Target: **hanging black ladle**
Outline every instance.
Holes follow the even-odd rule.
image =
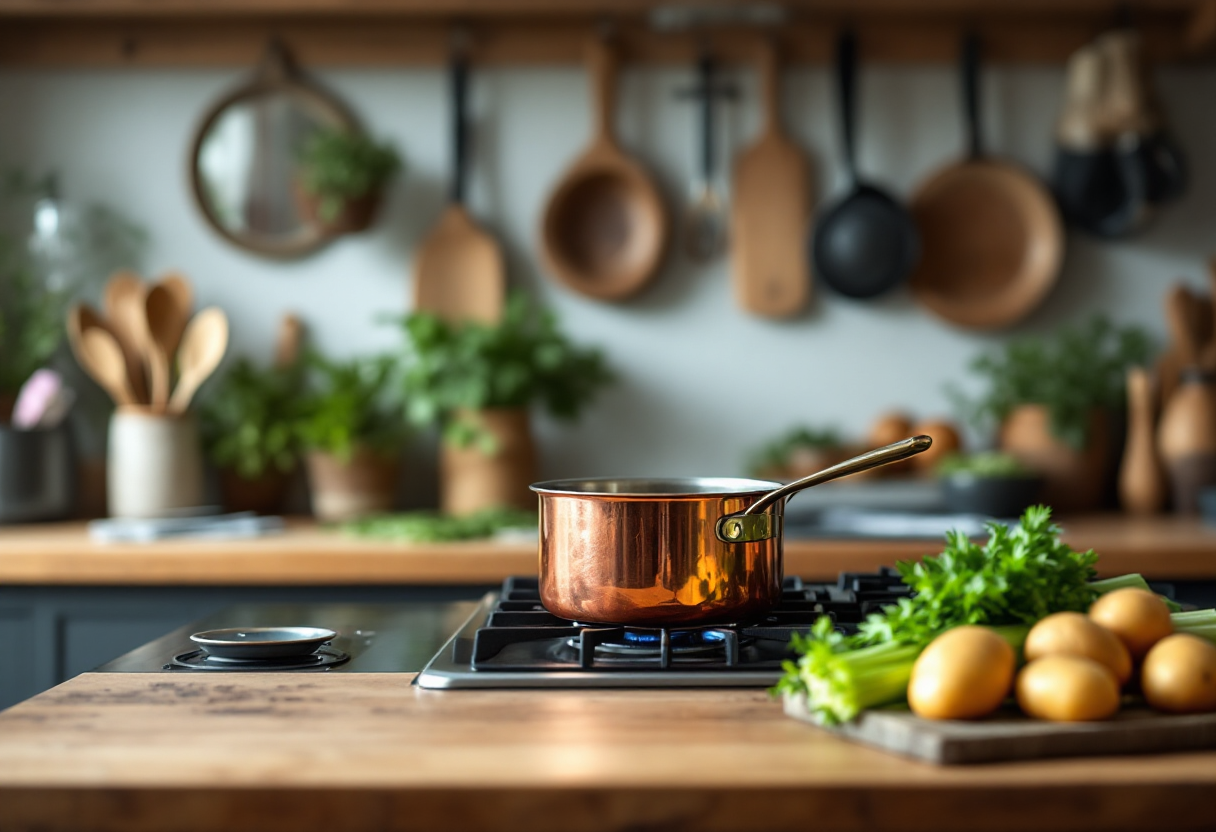
[[[849,192],[819,213],[809,246],[814,274],[840,294],[859,299],[874,297],[905,281],[916,266],[920,252],[919,234],[913,219],[907,210],[887,193],[861,181],[858,176],[854,156],[854,92],[856,73],[856,38],[852,32],[844,32],[837,43],[837,65],[845,163],[849,181]]]

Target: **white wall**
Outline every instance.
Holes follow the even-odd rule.
[[[589,122],[584,76],[574,68],[474,74],[475,152],[471,199],[475,213],[506,245],[513,284],[529,288],[558,310],[576,339],[604,346],[622,379],[576,428],[541,423],[545,475],[734,473],[749,446],[795,423],[833,424],[856,435],[883,409],[903,408],[926,416],[949,412],[943,384],[960,378],[970,357],[1004,336],[961,332],[915,306],[904,291],[868,304],[841,300],[818,287],[812,312],[783,324],[749,317],[733,305],[727,262],[693,269],[673,252],[653,288],[624,305],[607,305],[570,294],[539,273],[534,247],[537,220],[547,192],[587,138]],[[336,71],[318,75],[350,102],[374,134],[397,141],[409,166],[375,231],[333,245],[314,257],[283,265],[229,247],[203,223],[187,188],[186,153],[197,120],[209,103],[242,74],[235,71],[0,72],[0,165],[61,170],[66,197],[110,202],[151,231],[151,271],[180,267],[195,279],[202,304],[220,303],[232,316],[235,351],[268,354],[278,316],[287,309],[304,315],[322,349],[339,355],[388,347],[399,337],[392,328],[371,324],[375,314],[404,312],[413,248],[445,202],[447,165],[445,79],[439,71]],[[1161,297],[1178,276],[1204,286],[1204,260],[1216,250],[1216,165],[1207,150],[1216,144],[1216,70],[1171,68],[1158,76],[1167,108],[1191,156],[1193,188],[1150,232],[1130,243],[1100,244],[1073,235],[1060,285],[1042,309],[1014,332],[1042,332],[1097,311],[1162,332]],[[961,151],[955,74],[947,67],[882,67],[863,73],[860,162],[865,172],[905,194],[929,172]],[[676,71],[638,71],[623,78],[619,123],[621,138],[658,172],[673,207],[682,207],[694,163],[694,108],[673,98],[690,74]],[[1047,169],[1062,77],[1056,68],[992,69],[985,77],[988,144],[1041,172]],[[785,93],[787,123],[817,162],[819,199],[836,194],[841,184],[830,74],[820,69],[790,72]],[[746,95],[727,117],[732,151],[747,141],[759,122],[754,97]],[[739,72],[738,81],[750,93],[751,73]]]

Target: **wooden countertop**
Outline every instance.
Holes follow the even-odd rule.
[[[435,544],[403,544],[351,538],[304,520],[291,520],[284,533],[250,540],[175,540],[144,544],[95,544],[89,541],[84,523],[0,527],[0,584],[37,585],[278,585],[493,584],[510,575],[534,574],[537,568],[536,543],[482,541]],[[1170,517],[1136,519],[1114,514],[1063,519],[1067,541],[1076,548],[1095,548],[1102,557],[1098,567],[1104,576],[1139,571],[1150,578],[1205,580],[1216,579],[1216,530],[1193,519]],[[834,580],[840,571],[872,571],[880,565],[940,551],[941,544],[935,541],[837,540],[786,540],[786,573],[814,580]]]
[[[92,674],[85,674],[0,714],[0,828],[11,830],[93,832],[258,830],[264,832],[468,829],[491,830],[788,830],[826,832],[1044,830],[1216,829],[1216,752],[938,768],[858,746],[783,716],[780,705],[760,690],[428,691],[412,688],[409,674]]]

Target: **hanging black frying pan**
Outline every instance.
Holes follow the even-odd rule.
[[[838,41],[837,64],[845,165],[849,181],[848,192],[820,213],[816,219],[810,245],[810,254],[815,275],[838,293],[860,299],[874,297],[905,281],[918,262],[920,245],[916,226],[905,208],[885,192],[859,179],[854,156],[855,81],[857,60],[855,35],[847,30]]]

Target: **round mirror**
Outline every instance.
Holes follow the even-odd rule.
[[[298,257],[323,245],[331,238],[311,217],[300,198],[297,173],[299,153],[312,135],[322,130],[358,129],[354,118],[339,101],[315,85],[309,84],[294,68],[283,46],[272,43],[262,64],[252,80],[221,99],[207,113],[195,137],[191,157],[191,177],[195,198],[205,217],[220,234],[237,245],[260,254],[279,257]]]

